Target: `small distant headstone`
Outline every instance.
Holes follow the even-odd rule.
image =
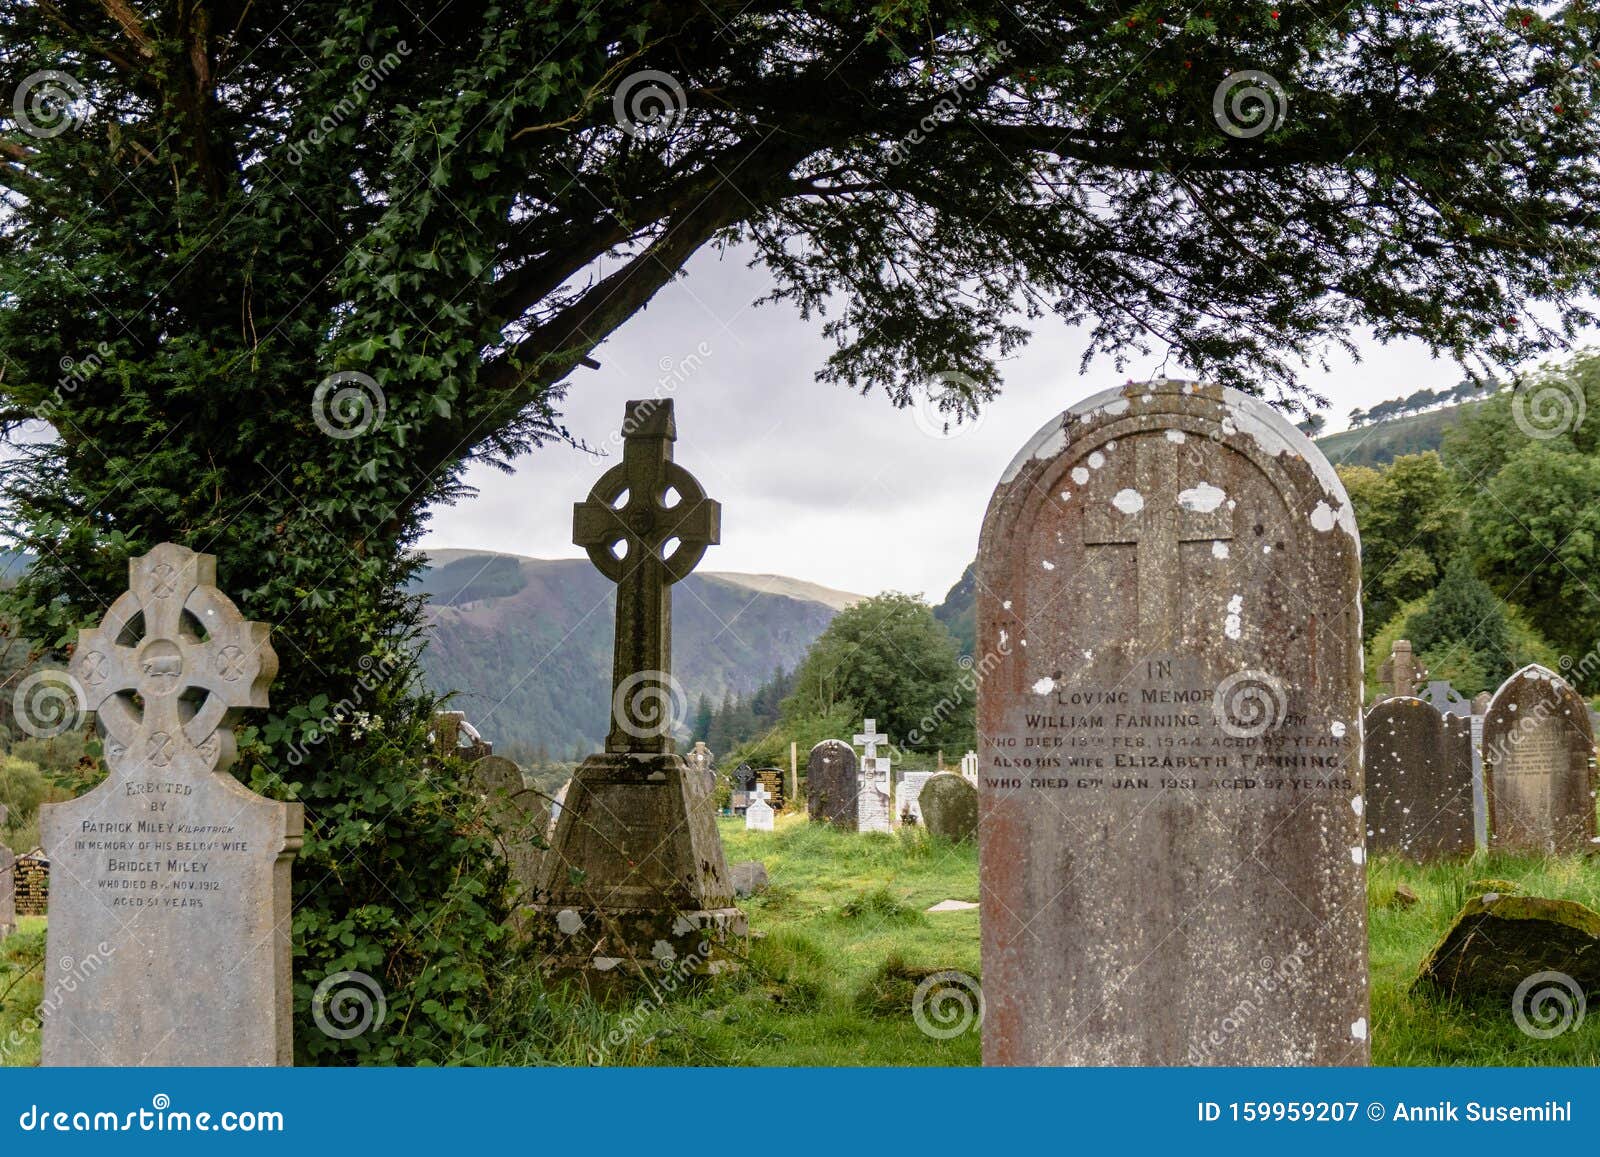
[[[746,830],[770,832],[774,830],[774,812],[767,802],[768,797],[763,785],[757,783],[753,790],[745,812]]]
[[[783,810],[786,800],[784,789],[784,773],[779,767],[768,767],[755,770],[751,783],[752,789],[757,782],[765,789],[767,803],[775,812]]]
[[[850,745],[840,740],[829,739],[818,743],[808,754],[806,796],[808,816],[813,821],[830,823],[844,830],[857,831],[859,784],[859,771],[856,753]]]
[[[1536,663],[1514,673],[1496,692],[1485,718],[1483,749],[1491,844],[1494,850],[1565,854],[1588,850],[1595,835],[1595,747],[1586,704],[1566,680]]]
[[[1493,695],[1487,691],[1483,691],[1473,698],[1472,705],[1472,714],[1480,716],[1486,715]]]
[[[685,757],[685,761],[693,772],[697,773],[704,779],[707,792],[713,792],[716,788],[716,775],[714,769],[714,754],[703,741],[696,741],[692,750]]]
[[[995,657],[978,686],[984,1062],[993,1065],[1365,1065],[1369,1032],[1361,722],[1360,550],[1352,504],[1326,457],[1270,404],[1234,391],[1190,382],[1138,382],[1093,396],[1052,420],[1012,459],[985,514],[978,555],[977,654]]]
[[[248,622],[216,585],[216,559],[167,542],[130,561],[130,589],[111,606],[98,628],[80,631],[71,669],[104,734],[108,778],[82,797],[41,806],[39,828],[55,875],[47,929],[46,976],[93,970],[43,1021],[42,1059],[45,1066],[283,1065],[292,1064],[290,866],[302,843],[303,808],[257,796],[226,771],[235,756],[233,724],[242,708],[265,708],[277,664],[266,624]]]
[[[1472,715],[1472,703],[1452,686],[1448,680],[1430,680],[1418,697],[1432,706],[1442,714],[1468,716]]]
[[[440,757],[454,756],[470,763],[493,754],[493,745],[484,739],[462,711],[437,711],[433,717],[432,737],[435,751]]]
[[[901,824],[909,823],[920,826],[924,821],[919,799],[923,787],[932,776],[939,773],[928,771],[904,771],[896,788],[895,809],[896,822]]]
[[[919,797],[924,825],[931,836],[955,842],[962,842],[976,838],[978,831],[978,789],[962,775],[941,773],[931,777],[923,786]]]
[[[15,908],[18,916],[44,916],[48,915],[50,864],[41,849],[36,848],[31,852],[17,855],[14,866]]]
[[[877,746],[890,744],[890,737],[876,732],[875,719],[869,718],[864,720],[864,732],[854,736],[854,743],[863,748],[860,771],[857,830],[864,832],[892,832],[894,825],[891,804],[891,760],[886,756],[877,755]]]
[[[1402,639],[1394,643],[1389,657],[1380,664],[1379,678],[1384,688],[1384,696],[1413,696],[1428,673],[1417,664],[1410,641]]]
[[[976,751],[969,751],[961,758],[960,774],[976,785],[978,774],[979,757]]]
[[[730,865],[729,870],[736,898],[744,898],[766,890],[769,883],[768,872],[762,860],[740,862]]]
[[[521,770],[516,763],[502,756],[489,755],[476,761],[471,766],[468,783],[484,802],[483,820],[521,895],[527,898],[539,886],[546,851],[551,807],[537,791],[526,786]]]
[[[1381,700],[1365,714],[1365,740],[1367,852],[1393,853],[1421,862],[1473,854],[1474,849],[1470,718],[1457,715],[1443,715],[1432,705],[1417,697],[1399,696]]]

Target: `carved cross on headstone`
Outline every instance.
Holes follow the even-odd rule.
[[[752,802],[758,802],[764,805],[769,803],[771,798],[766,791],[764,785],[758,781],[750,792]]]
[[[1152,651],[1170,650],[1178,633],[1182,594],[1180,545],[1189,542],[1227,542],[1233,538],[1231,513],[1220,488],[1198,477],[1188,486],[1181,481],[1178,444],[1162,436],[1145,436],[1133,440],[1134,482],[1106,500],[1097,499],[1086,507],[1082,523],[1084,547],[1135,547],[1138,631],[1141,645]]]
[[[593,564],[617,586],[613,680],[612,725],[605,745],[608,752],[671,752],[672,698],[670,585],[685,578],[699,562],[708,546],[720,542],[720,505],[706,497],[698,481],[671,458],[676,435],[672,400],[629,401],[622,430],[625,436],[623,461],[601,476],[585,502],[574,505],[574,543],[585,548]]]
[[[887,744],[891,742],[890,737],[876,732],[876,722],[874,718],[866,718],[864,722],[864,732],[853,737],[854,744],[864,747],[864,757],[869,760],[876,760],[878,743]]]
[[[216,588],[215,559],[169,542],[130,562],[130,589],[115,601],[98,627],[80,633],[71,669],[83,688],[86,709],[96,712],[107,735],[106,760],[113,769],[125,765],[192,775],[225,769],[235,757],[232,725],[241,709],[268,706],[267,691],[278,667],[266,624],[245,621],[229,598]]]

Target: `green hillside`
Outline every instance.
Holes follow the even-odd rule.
[[[1440,449],[1445,432],[1459,421],[1464,412],[1482,403],[1471,402],[1379,422],[1315,439],[1315,443],[1334,465],[1355,466],[1375,466],[1385,464],[1400,456]]]
[[[487,553],[440,551],[416,587],[430,595],[428,646],[423,669],[435,690],[457,692],[454,703],[502,753],[526,759],[542,748],[554,759],[596,749],[609,724],[611,653],[614,628],[614,587],[586,560],[539,560]],[[771,676],[775,667],[793,668],[836,613],[856,597],[775,577],[707,573],[695,573],[673,589],[674,672],[685,693],[682,712],[692,711],[701,693],[720,703],[726,693],[749,694]]]

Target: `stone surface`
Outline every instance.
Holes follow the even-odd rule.
[[[888,755],[878,755],[878,747],[892,742],[888,736],[876,732],[875,719],[869,718],[864,721],[864,732],[854,736],[854,743],[863,748],[860,769],[857,809],[857,830],[863,832],[891,832],[895,826],[892,808],[892,765]]]
[[[846,830],[857,830],[859,785],[859,768],[855,750],[844,741],[830,739],[818,743],[809,753],[807,765],[806,801],[809,818],[814,821],[827,822]]]
[[[977,752],[969,751],[961,758],[960,769],[960,774],[976,784],[978,773],[979,761]]]
[[[744,914],[736,908],[706,778],[693,772],[674,751],[672,706],[678,689],[671,672],[671,585],[686,577],[720,535],[720,508],[673,458],[676,430],[671,399],[628,402],[623,425],[624,461],[605,473],[574,511],[574,541],[617,587],[611,725],[604,752],[585,758],[569,785],[539,888],[522,921],[548,972],[603,986],[672,968],[681,974],[706,974],[733,968],[747,930]]]
[[[290,865],[302,842],[302,808],[256,796],[225,771],[236,755],[232,727],[241,708],[263,708],[277,665],[266,624],[247,622],[215,585],[215,558],[165,543],[130,561],[130,589],[111,606],[99,627],[80,632],[70,668],[104,734],[109,777],[83,797],[41,807],[40,826],[53,877],[47,937],[46,976],[82,973],[84,978],[43,1022],[42,1060],[46,1066],[283,1065],[292,1063]]]
[[[977,788],[960,774],[941,773],[930,778],[922,789],[920,799],[924,825],[930,835],[955,842],[976,839],[978,832],[978,815],[979,801]]]
[[[734,894],[736,898],[744,898],[766,890],[769,884],[768,871],[762,861],[743,861],[730,866],[729,870]]]
[[[975,910],[980,907],[979,903],[948,899],[939,902],[924,910],[929,913],[941,913],[946,912]]]
[[[1470,718],[1457,715],[1446,716],[1419,697],[1397,696],[1379,701],[1365,715],[1366,824],[1368,852],[1375,854],[1397,854],[1419,862],[1470,855],[1474,852],[1472,756]]]
[[[685,760],[692,772],[700,775],[704,780],[708,792],[714,792],[716,788],[716,774],[714,768],[714,754],[703,741],[696,741],[692,750],[685,756]]]
[[[1417,664],[1410,641],[1402,639],[1394,643],[1389,657],[1380,664],[1379,680],[1384,685],[1384,696],[1414,696],[1428,673]]]
[[[1448,680],[1430,680],[1417,696],[1437,709],[1441,714],[1467,716],[1472,715],[1472,704],[1467,698],[1459,693]]]
[[[767,802],[768,797],[764,786],[758,782],[751,793],[751,797],[745,811],[746,830],[769,832],[774,830],[774,811]]]
[[[463,711],[440,711],[433,716],[431,737],[436,755],[443,757],[453,756],[470,763],[491,755],[494,748],[467,719]]]
[[[483,802],[481,819],[495,843],[500,857],[506,861],[519,895],[527,899],[539,887],[548,843],[551,807],[539,792],[527,786],[519,766],[507,758],[491,755],[472,763],[467,783]]]
[[[1390,902],[1391,906],[1403,909],[1410,909],[1420,902],[1420,896],[1408,885],[1403,883],[1396,886]]]
[[[924,822],[920,804],[920,794],[924,785],[937,773],[930,771],[912,771],[903,771],[895,790],[894,812],[897,825],[909,823],[915,825],[920,825]]]
[[[1215,387],[1165,381],[1130,385],[1089,398],[1046,425],[1005,471],[985,518],[978,561],[977,651],[989,666],[979,690],[984,1063],[1023,1065],[1363,1065],[1368,1059],[1358,543],[1352,508],[1331,466],[1304,436],[1264,403]]]
[[[1514,996],[1524,982],[1543,973],[1560,973],[1592,994],[1600,990],[1600,915],[1577,902],[1490,893],[1469,899],[1445,935],[1420,966],[1417,987],[1457,999],[1492,998],[1498,1001]]]
[[[1511,676],[1496,692],[1486,714],[1483,735],[1483,756],[1491,845],[1494,850],[1546,853],[1572,853],[1587,850],[1595,834],[1595,792],[1594,741],[1584,701],[1565,680],[1539,665],[1529,665]]]

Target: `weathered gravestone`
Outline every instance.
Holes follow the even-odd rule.
[[[442,711],[435,713],[432,722],[432,739],[436,753],[441,757],[454,756],[470,763],[493,754],[493,745],[484,739],[462,711]]]
[[[1337,476],[1318,450],[1271,407],[1231,390],[1162,380],[1103,392],[1049,422],[1005,471],[985,518],[978,561],[978,650],[999,660],[979,686],[984,1062],[1021,1065],[1361,1065],[1368,1059],[1358,546],[1353,512]]]
[[[746,830],[769,832],[774,831],[774,812],[767,802],[768,797],[764,786],[758,782],[754,787],[745,812]]]
[[[708,794],[715,791],[714,754],[703,741],[696,741],[692,750],[684,759],[690,768],[703,779]]]
[[[828,822],[846,830],[855,831],[857,826],[857,803],[860,789],[858,761],[854,749],[843,741],[829,739],[816,744],[808,755],[806,793],[808,817],[813,821]]]
[[[1595,835],[1595,794],[1594,739],[1584,701],[1564,679],[1536,663],[1515,673],[1495,692],[1484,721],[1483,750],[1491,845],[1496,850],[1564,854],[1588,850]]]
[[[489,755],[472,763],[467,783],[483,802],[481,817],[522,898],[530,897],[539,886],[547,847],[546,835],[550,822],[550,806],[539,792],[526,786],[521,770],[516,763],[502,756]]]
[[[1442,714],[1449,715],[1468,716],[1472,715],[1472,703],[1452,686],[1448,680],[1430,680],[1418,697],[1432,706]]]
[[[920,805],[920,794],[924,786],[936,772],[922,770],[903,772],[896,787],[894,812],[896,825],[908,823],[918,825],[923,824],[923,817]]]
[[[976,838],[978,829],[978,793],[973,784],[960,774],[940,773],[931,776],[923,786],[920,795],[920,803],[924,826],[930,835],[955,842],[961,842]]]
[[[111,606],[98,628],[80,632],[70,669],[105,736],[106,780],[83,797],[41,807],[42,845],[53,867],[45,975],[83,977],[43,1022],[42,1060],[46,1066],[283,1065],[292,1063],[290,866],[303,838],[302,807],[258,797],[225,771],[236,755],[232,727],[241,708],[264,707],[277,665],[266,624],[247,622],[216,586],[215,558],[168,543],[130,561],[130,589]]]
[[[1383,687],[1382,697],[1414,696],[1428,673],[1418,665],[1410,641],[1402,639],[1393,644],[1390,656],[1380,664],[1379,679]]]
[[[1366,822],[1368,850],[1373,853],[1395,853],[1420,862],[1471,854],[1475,851],[1470,717],[1443,714],[1421,698],[1396,696],[1379,701],[1365,715]]]
[[[877,755],[878,744],[888,745],[891,741],[888,736],[876,732],[875,719],[864,719],[864,732],[854,736],[854,743],[864,749],[860,764],[860,780],[857,805],[857,830],[863,832],[892,832],[894,825],[892,809],[891,764],[889,757]]]
[[[611,727],[604,752],[585,759],[570,783],[529,925],[549,971],[605,982],[627,974],[647,974],[668,965],[692,972],[719,971],[731,965],[733,940],[746,935],[745,915],[734,906],[731,883],[703,777],[693,774],[674,750],[672,704],[681,693],[671,674],[671,585],[685,578],[720,535],[720,508],[672,457],[676,433],[671,400],[629,401],[623,423],[624,461],[605,473],[574,511],[574,540],[617,586]]]

